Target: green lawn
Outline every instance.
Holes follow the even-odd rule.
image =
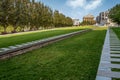
[[[106,30],[94,30],[94,31],[80,35],[75,36],[58,42],[54,43],[36,50],[14,57],[13,58],[0,61],[0,80],[95,80],[96,75],[102,48],[105,36]]]
[[[69,28],[59,28],[51,30],[47,30],[37,31],[30,32],[20,33],[15,34],[1,35],[0,38],[0,48],[11,46],[18,44],[24,43],[32,41],[41,39],[50,37],[58,35],[72,32],[77,31],[82,29],[84,28],[78,27],[71,27]]]

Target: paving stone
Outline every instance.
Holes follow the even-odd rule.
[[[120,48],[112,48],[109,50],[114,51],[120,51]]]
[[[120,64],[116,64],[106,63],[101,63],[100,65],[104,68],[120,68]]]
[[[13,46],[9,46],[10,49],[14,49],[18,47]]]
[[[109,77],[98,76],[97,75],[96,80],[113,80]]]
[[[8,48],[1,48],[2,51],[7,51],[11,49]]]
[[[115,57],[120,57],[120,54],[110,54],[110,56]]]
[[[14,47],[22,47],[24,45],[17,45]]]
[[[115,72],[109,71],[99,70],[98,74],[96,75],[100,76],[113,78],[120,78],[120,72]]]
[[[120,51],[111,51],[109,52],[115,54],[113,53],[117,54],[120,54]]]
[[[116,58],[111,58],[110,61],[119,62],[120,62],[120,59]]]
[[[120,44],[110,44],[110,46],[120,46]]]
[[[120,43],[115,42],[111,42],[110,45],[120,45]]]
[[[110,46],[110,48],[120,48],[120,46]]]
[[[33,43],[30,42],[25,43],[31,45]]]

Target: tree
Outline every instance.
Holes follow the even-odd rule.
[[[9,24],[9,20],[11,9],[11,5],[10,0],[0,0],[0,25],[3,26],[4,30],[3,34],[4,33],[8,33],[6,31],[7,27]]]
[[[6,33],[6,29],[8,25],[12,25],[14,30],[11,32],[17,32],[18,25],[21,29],[22,32],[23,30],[24,32],[25,28],[29,28],[26,30],[30,29],[28,30],[37,30],[41,27],[46,28],[54,26],[57,27],[71,26],[72,24],[72,19],[70,17],[66,17],[64,14],[60,13],[58,12],[60,11],[54,11],[54,12],[53,14],[53,10],[49,7],[40,2],[36,2],[35,0],[0,0],[0,25],[3,26],[4,29],[4,33]]]
[[[73,24],[73,22],[71,18],[70,17],[66,17],[64,14],[60,13],[58,13],[60,12],[56,10],[55,9],[54,14],[53,20],[55,27],[61,27],[68,26],[72,26]]]
[[[112,18],[112,21],[118,23],[116,24],[120,25],[120,4],[117,4],[117,5],[110,9],[109,16],[111,20]]]
[[[73,21],[70,17],[66,17],[66,25],[68,26],[72,26],[73,25]]]

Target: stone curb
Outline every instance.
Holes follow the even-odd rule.
[[[112,68],[119,69],[120,69],[120,64],[112,64],[112,62],[120,62],[120,58],[114,58],[116,57],[120,57],[120,41],[117,37],[116,34],[112,31],[113,30],[108,28],[106,35],[105,41],[103,47],[101,58],[97,74],[96,79],[97,80],[112,80],[112,78],[115,78],[120,79],[120,72],[112,71],[111,72]]]

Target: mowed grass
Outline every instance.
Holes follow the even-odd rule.
[[[94,30],[94,31],[80,35],[75,36],[58,42],[54,43],[36,50],[14,57],[10,59],[2,60],[0,62],[0,80],[95,80],[96,75],[101,53],[102,48],[105,36],[106,30]]]
[[[0,48],[11,46],[13,46],[19,44],[33,41],[41,39],[50,37],[54,36],[68,33],[76,31],[83,29],[84,28],[78,27],[72,27],[68,28],[57,28],[50,30],[52,29],[48,30],[37,31],[29,32],[19,33],[15,34],[1,35],[0,38]]]

